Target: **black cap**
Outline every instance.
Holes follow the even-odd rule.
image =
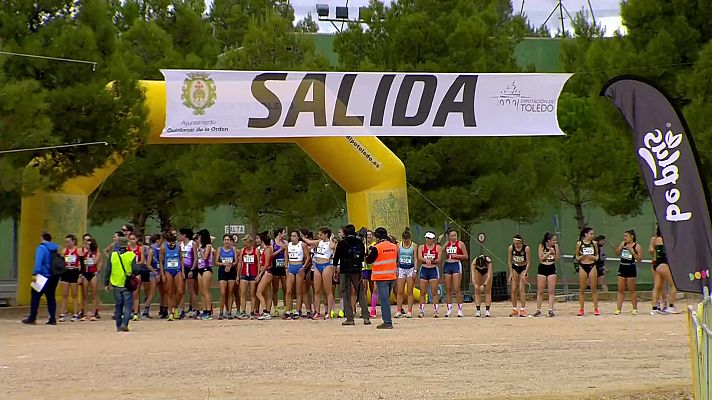
[[[383,227],[378,227],[374,232],[374,236],[378,239],[388,239],[388,235],[387,230]]]

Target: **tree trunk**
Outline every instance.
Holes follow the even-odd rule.
[[[257,231],[259,227],[259,216],[257,211],[252,211],[248,212],[248,227],[246,227],[246,233],[250,234],[254,237],[257,233]]]
[[[162,208],[159,208],[158,212],[158,216],[161,229],[162,232],[165,232],[172,228],[172,217],[171,213],[167,210]]]
[[[586,223],[583,211],[583,202],[581,196],[580,190],[576,188],[574,191],[574,206],[576,213],[575,217],[579,231],[583,229],[586,225]]]
[[[132,220],[134,224],[134,228],[136,233],[142,235],[140,236],[145,236],[145,227],[148,216],[149,215],[145,212],[142,212],[135,214]]]

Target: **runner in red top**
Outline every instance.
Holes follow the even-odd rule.
[[[257,318],[260,320],[267,320],[271,319],[270,308],[272,304],[272,281],[273,277],[272,270],[272,251],[271,240],[267,232],[261,232],[257,238],[257,244],[259,247],[260,257],[260,261],[258,277],[256,283],[257,286],[256,293],[257,298],[262,306],[262,314]]]
[[[61,275],[60,279],[62,291],[62,297],[61,312],[59,322],[64,322],[67,309],[67,305],[70,292],[73,299],[73,310],[74,314],[71,322],[79,321],[78,281],[80,274],[80,259],[83,255],[83,251],[77,247],[77,238],[73,235],[67,235],[65,239],[65,248],[59,253],[63,255],[65,262],[66,272]]]
[[[145,255],[143,250],[143,246],[139,242],[139,238],[135,233],[131,232],[128,236],[129,243],[127,247],[127,251],[135,253],[136,259],[136,263],[141,270],[143,265],[145,268]],[[133,291],[132,318],[135,322],[139,320],[139,311],[140,307],[139,298],[139,294],[140,288]]]
[[[441,260],[442,254],[442,249],[440,245],[435,242],[436,236],[434,232],[429,231],[425,233],[425,244],[421,245],[418,252],[418,256],[420,265],[419,283],[420,293],[420,311],[418,317],[423,319],[424,315],[425,299],[428,286],[430,286],[434,309],[433,317],[438,318],[439,299],[438,292],[439,275],[438,266]]]
[[[452,314],[452,294],[455,293],[456,300],[458,304],[458,308],[457,317],[464,317],[462,309],[463,298],[461,290],[462,265],[468,258],[468,254],[467,249],[464,243],[458,239],[457,231],[450,229],[447,233],[448,241],[445,247],[445,254],[446,258],[443,266],[444,282],[445,282],[447,311],[444,317],[450,317]]]
[[[255,241],[249,234],[243,238],[243,247],[239,261],[240,281],[240,319],[248,319],[250,318],[246,311],[246,296],[248,288],[254,294],[255,279],[256,280],[258,273],[259,252],[255,246]],[[257,310],[253,310],[252,311],[257,312]]]

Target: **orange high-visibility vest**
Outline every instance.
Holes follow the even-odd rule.
[[[371,280],[376,281],[397,280],[397,262],[398,246],[388,241],[382,241],[374,245],[378,252],[377,260],[373,263],[372,276]]]

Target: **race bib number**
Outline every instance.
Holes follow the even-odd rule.
[[[447,247],[446,249],[446,253],[449,255],[453,255],[457,254],[457,247]]]
[[[289,254],[289,259],[295,261],[299,261],[299,253],[295,251],[290,251]]]
[[[277,268],[284,268],[286,264],[284,259],[277,259],[275,263]]]
[[[65,263],[70,264],[76,263],[77,259],[77,256],[75,255],[66,255],[65,258]]]
[[[171,269],[175,269],[179,268],[179,261],[174,259],[172,260],[167,260],[166,265],[167,263],[167,268]]]
[[[411,265],[412,263],[412,256],[408,255],[401,255],[399,258],[399,263],[405,265]]]
[[[513,262],[520,264],[525,262],[525,260],[524,256],[518,255],[514,255],[512,258]]]
[[[582,255],[586,255],[589,256],[594,255],[594,248],[592,247],[582,247],[581,249]]]
[[[187,250],[183,250],[181,251],[182,255],[183,258],[187,258],[189,254],[189,251]]]
[[[231,257],[223,257],[222,260],[223,264],[224,263],[232,264],[233,262],[233,258]]]
[[[555,257],[553,254],[548,254],[546,258],[547,261],[554,261]]]
[[[621,258],[628,260],[634,259],[633,258],[633,256],[631,252],[626,248],[624,248],[621,253]]]
[[[94,266],[95,264],[95,260],[92,258],[86,258],[85,261],[85,265],[88,266]]]
[[[246,263],[254,263],[255,261],[255,256],[253,255],[244,255],[243,258],[243,262]]]
[[[432,261],[435,259],[435,255],[433,254],[425,254],[423,257],[424,259]]]

